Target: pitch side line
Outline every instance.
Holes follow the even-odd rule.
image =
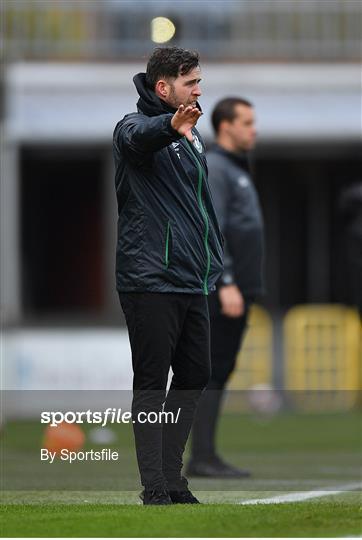
[[[342,485],[330,490],[317,490],[302,492],[291,493],[283,495],[259,499],[252,499],[240,502],[239,504],[244,505],[271,504],[276,504],[294,502],[298,502],[315,498],[323,497],[332,495],[336,495],[344,493],[355,490],[362,489],[362,483],[354,483],[352,484]]]

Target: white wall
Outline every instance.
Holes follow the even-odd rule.
[[[198,124],[203,136],[211,136],[210,112],[217,100],[228,95],[240,95],[250,98],[255,104],[258,118],[259,140],[280,138],[287,140],[360,138],[360,66],[356,64],[203,64],[202,69],[203,75],[201,105],[205,113]],[[31,142],[40,141],[111,141],[115,124],[125,114],[135,110],[137,95],[132,80],[133,75],[145,69],[145,64],[39,64],[25,63],[10,65],[6,72],[7,120],[4,132],[12,139]]]

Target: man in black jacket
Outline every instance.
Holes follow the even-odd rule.
[[[217,292],[209,296],[209,303],[211,338],[211,356],[212,374],[206,390],[199,403],[192,433],[192,457],[187,470],[188,474],[195,476],[235,478],[250,476],[248,471],[238,469],[222,461],[218,456],[215,449],[215,432],[224,388],[228,378],[233,370],[243,334],[247,324],[250,305],[262,290],[263,220],[257,194],[250,175],[246,153],[254,147],[256,135],[253,105],[249,101],[239,98],[225,98],[216,105],[212,114],[212,121],[216,136],[216,144],[207,154],[209,170],[209,181],[220,226],[225,238],[224,272],[217,286]]]
[[[223,268],[222,238],[212,203],[208,182],[204,144],[195,126],[201,114],[199,103],[201,74],[198,54],[175,48],[156,48],[149,60],[146,73],[137,74],[133,79],[139,96],[137,112],[126,115],[117,125],[114,132],[114,153],[116,168],[116,187],[118,206],[118,237],[116,261],[117,288],[129,331],[134,375],[132,409],[137,457],[144,491],[142,496],[144,504],[198,503],[188,489],[186,479],[181,476],[182,456],[191,427],[197,402],[210,377],[209,324],[207,294],[213,290]],[[158,413],[163,411],[173,413],[177,422],[143,422],[144,413]],[[172,382],[166,397],[166,388],[170,366],[173,372]]]

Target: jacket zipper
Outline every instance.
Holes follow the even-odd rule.
[[[210,251],[208,243],[209,227],[209,219],[207,211],[203,204],[202,195],[202,190],[203,170],[201,165],[198,159],[193,152],[191,143],[186,139],[187,143],[191,146],[191,152],[186,148],[188,153],[192,158],[196,164],[198,171],[198,203],[204,220],[205,226],[204,242],[207,259],[206,270],[203,283],[203,291],[205,295],[208,295],[208,285],[207,285],[211,262]]]
[[[170,221],[168,221],[167,224],[166,234],[165,253],[164,261],[166,268],[167,269],[169,265],[169,247],[170,229]]]

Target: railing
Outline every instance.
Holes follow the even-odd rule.
[[[176,26],[176,35],[167,43],[197,49],[201,54],[203,60],[263,61],[351,61],[361,59],[361,3],[357,0],[242,0],[229,2],[221,0],[164,2],[152,0],[133,2],[126,0],[99,1],[77,0],[2,0],[2,54],[9,60],[71,60],[102,61],[143,60],[156,44],[151,41],[151,20],[158,15],[170,18]]]

